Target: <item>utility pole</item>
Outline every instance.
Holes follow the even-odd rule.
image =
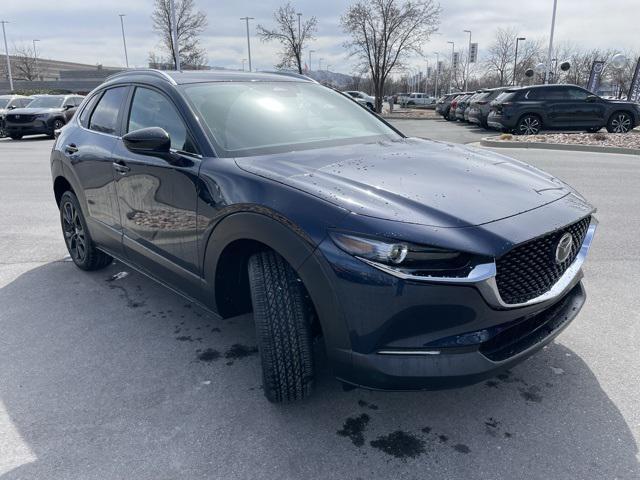
[[[126,41],[124,25],[124,20],[122,19],[127,15],[123,14],[119,14],[121,25],[122,36],[124,49],[125,59],[126,68],[128,69],[129,67],[128,57]]]
[[[34,63],[36,79],[37,79],[38,75],[38,59],[36,47],[36,42],[40,42],[40,40],[38,39],[33,39],[32,41],[33,45],[34,57]]]
[[[252,70],[251,52],[250,47],[250,43],[249,24],[249,20],[255,19],[253,18],[255,17],[250,17],[246,16],[248,17],[242,17],[239,19],[244,20],[245,20],[246,24],[247,50],[248,48],[248,62],[249,72],[253,71]]]
[[[302,49],[301,28],[301,19],[302,13],[297,13],[298,21],[298,57],[300,61],[300,65],[301,64],[303,60],[302,53]],[[300,70],[302,70],[301,65],[300,66]]]
[[[518,45],[520,41],[523,41],[527,39],[524,37],[517,37],[516,41],[515,54],[514,64],[512,85],[515,86],[516,84],[516,73],[517,67],[518,49]]]
[[[471,39],[472,33],[470,30],[464,30],[464,33],[468,33],[469,35],[468,49],[467,62],[465,70],[464,89],[464,91],[467,91],[467,84],[469,72],[470,64]]]
[[[452,91],[452,84],[454,73],[455,73],[454,68],[454,64],[453,60],[455,51],[455,44],[453,41],[449,41],[446,43],[451,44],[452,48],[451,53],[451,63],[450,67],[449,84],[449,93],[453,92]]]
[[[554,0],[553,6],[553,10],[551,26],[548,54],[545,66],[545,84],[549,84],[549,76],[550,64],[552,55],[555,25],[557,5],[557,0]]]
[[[3,20],[0,22],[2,25],[3,35],[4,39],[5,51],[7,64],[7,68],[9,83],[10,91],[13,91],[13,80],[12,76],[10,59],[9,54],[6,36],[5,25],[5,24],[10,22],[8,22]]]
[[[308,55],[308,67],[309,71],[310,71],[312,67],[311,62],[311,55],[317,51],[313,50],[309,50]]]
[[[172,37],[172,41],[174,49],[174,57],[175,67],[177,71],[181,71],[181,68],[179,52],[178,35],[177,28],[176,15],[176,11],[175,7],[174,0],[170,0],[171,21],[172,25],[171,31]]]

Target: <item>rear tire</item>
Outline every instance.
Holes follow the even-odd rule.
[[[531,114],[527,114],[519,119],[513,134],[520,135],[537,135],[540,131],[542,127],[542,122],[540,118],[536,115]]]
[[[22,139],[23,135],[21,134],[9,134],[10,138],[14,140],[18,140]]]
[[[610,118],[607,124],[607,131],[610,133],[626,133],[630,131],[634,128],[634,123],[633,119],[629,113],[625,112],[615,112]]]
[[[109,265],[112,261],[112,257],[97,249],[93,243],[78,200],[73,192],[67,191],[62,196],[60,202],[60,219],[66,246],[73,262],[80,268],[84,270],[90,271],[102,269]]]
[[[273,251],[265,251],[254,254],[249,260],[248,271],[252,302],[259,349],[262,362],[263,384],[264,394],[269,401],[275,403],[289,402],[303,399],[311,393],[314,381],[314,374],[311,321],[310,311],[305,302],[305,290],[296,273],[282,257]]]

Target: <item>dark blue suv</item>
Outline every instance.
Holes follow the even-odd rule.
[[[378,389],[422,389],[441,388],[478,381],[520,361],[552,340],[577,314],[585,300],[580,271],[595,230],[594,208],[567,184],[526,164],[486,151],[432,141],[408,138],[349,98],[303,77],[274,74],[139,71],[116,74],[88,96],[71,122],[60,131],[51,155],[53,186],[65,240],[74,263],[85,271],[106,267],[114,257],[225,317],[253,311],[263,368],[264,393],[273,402],[301,399],[311,391],[315,374],[314,345],[323,345],[335,376],[348,384]]]

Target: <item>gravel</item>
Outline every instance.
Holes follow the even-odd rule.
[[[625,134],[616,134],[603,132],[591,133],[555,133],[535,135],[528,135],[518,136],[507,134],[500,135],[499,140],[523,142],[532,143],[530,142],[557,144],[574,144],[598,146],[620,147],[634,149],[640,149],[640,134],[634,130],[634,132]]]

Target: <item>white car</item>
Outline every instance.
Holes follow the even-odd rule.
[[[4,127],[4,119],[6,115],[9,111],[13,109],[26,107],[33,99],[33,97],[17,95],[0,95],[0,138],[5,137],[6,133]]]
[[[412,93],[407,97],[401,97],[401,105],[405,105],[409,106],[414,105],[430,105],[436,103],[436,98],[429,95],[425,93]]]
[[[342,92],[348,95],[358,102],[368,107],[369,109],[374,110],[375,108],[375,97],[369,95],[363,92],[359,91],[346,91]]]

